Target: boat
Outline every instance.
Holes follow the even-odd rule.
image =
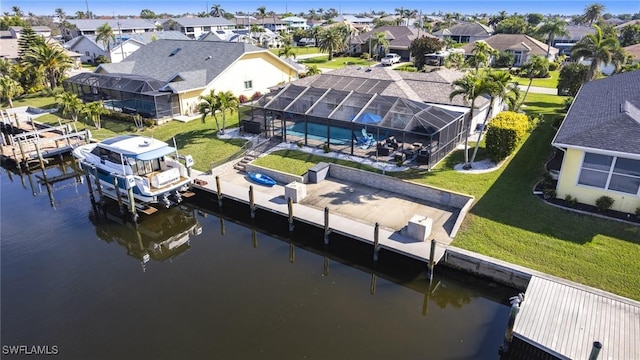
[[[192,179],[190,175],[190,169],[194,163],[191,155],[179,156],[175,147],[170,146],[166,143],[152,138],[134,135],[122,135],[104,140],[98,143],[90,143],[76,147],[72,152],[73,156],[78,160],[82,168],[88,171],[93,180],[99,180],[102,190],[102,194],[112,199],[129,204],[129,193],[132,192],[136,208],[142,209],[153,204],[159,204],[169,207],[181,202],[183,194],[187,195]],[[169,155],[176,154],[175,158]],[[184,160],[185,164],[178,160]]]
[[[271,187],[275,185],[276,183],[277,182],[270,177],[264,174],[255,172],[248,172],[248,175],[249,179],[259,184]]]

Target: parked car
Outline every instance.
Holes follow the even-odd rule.
[[[399,63],[401,58],[400,57],[398,54],[392,53],[390,53],[386,55],[385,56],[381,61],[382,65],[389,66],[396,63]]]

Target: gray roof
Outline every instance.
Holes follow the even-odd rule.
[[[562,147],[570,147],[574,146],[620,152],[640,155],[640,85],[640,70],[631,72],[613,75],[603,79],[588,82],[581,87],[553,142],[554,145]]]
[[[114,29],[135,29],[155,29],[155,24],[153,20],[141,19],[68,19],[67,21],[71,24],[76,25],[80,31],[91,31],[96,29],[106,23]]]
[[[418,31],[417,29],[404,26],[381,26],[371,31],[360,34],[351,38],[351,44],[363,44],[369,41],[369,38],[375,39],[377,33],[382,32],[386,33],[385,37],[389,42],[389,49],[408,49],[412,41],[419,37],[431,37],[435,38],[436,37],[424,31]]]
[[[462,106],[469,107],[459,96],[449,101],[449,95],[453,90],[452,85],[453,81],[464,76],[464,72],[448,69],[443,69],[429,73],[405,72],[383,67],[364,68],[356,66],[349,66],[329,72],[297,80],[292,84],[302,86],[310,86],[318,88],[327,88],[339,89],[339,83],[349,87],[349,79],[365,79],[376,80],[364,84],[367,88],[358,88],[355,92],[366,93],[375,92],[381,95],[393,96],[427,103]],[[489,102],[481,97],[476,100],[476,106],[481,107]]]
[[[184,34],[178,31],[160,31],[156,32],[150,32],[130,34],[123,34],[123,39],[126,38],[139,41],[144,44],[151,42],[154,38],[157,40],[165,39],[170,40],[192,40]]]
[[[590,34],[594,34],[596,29],[591,26],[585,25],[567,25],[566,30],[568,34],[567,36],[557,36],[554,38],[554,42],[563,42],[567,41],[572,42],[576,42],[582,39],[585,35]]]
[[[231,25],[235,25],[235,23],[228,20],[222,17],[205,17],[201,18],[198,17],[194,18],[172,18],[170,19],[183,26],[210,26]]]
[[[509,50],[524,50],[530,54],[528,55],[539,55],[546,56],[548,45],[534,38],[524,34],[495,34],[485,39],[476,41],[483,41],[490,45],[494,49],[503,52]],[[468,54],[472,54],[475,45],[475,41],[460,47]],[[550,54],[556,54],[560,51],[552,46],[550,49]]]
[[[438,31],[433,33],[434,35],[439,36],[449,35],[458,36],[489,36],[493,33],[493,29],[485,25],[475,22],[471,23],[464,23],[458,24],[449,28]]]
[[[246,52],[268,52],[268,50],[240,42],[228,42],[181,40],[157,40],[142,47],[119,63],[103,64],[95,71],[110,73],[126,73],[146,76],[166,82],[173,81],[168,84],[174,91],[181,91],[202,88],[212,81]]]

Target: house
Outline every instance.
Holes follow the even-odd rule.
[[[287,23],[288,28],[292,30],[300,29],[305,30],[309,29],[309,27],[307,24],[307,20],[303,18],[293,16],[291,17],[287,17],[282,19],[283,22]]]
[[[265,93],[273,86],[297,79],[297,70],[269,51],[246,43],[233,42],[180,40],[158,40],[149,43],[127,57],[124,62],[101,64],[94,73],[82,74],[67,79],[64,84],[66,90],[75,92],[85,101],[103,100],[105,105],[124,112],[137,113],[149,118],[158,119],[183,115],[189,116],[197,114],[197,105],[200,101],[199,96],[208,94],[211,90],[222,91],[230,91],[237,96],[243,95],[251,98],[256,92]]]
[[[187,36],[180,32],[176,31],[160,31],[158,32],[151,32],[135,34],[126,34],[117,37],[118,43],[111,48],[110,59],[112,63],[123,61],[128,56],[142,47],[151,42],[163,39],[176,40],[190,40]]]
[[[493,33],[493,29],[486,25],[475,22],[470,23],[461,23],[445,29],[434,32],[433,35],[444,41],[450,39],[458,43],[471,43],[480,40],[488,39]]]
[[[397,53],[405,61],[411,60],[411,56],[409,48],[412,41],[420,37],[430,37],[435,38],[434,36],[426,32],[413,27],[401,26],[382,26],[375,29],[352,37],[351,42],[352,51],[356,53],[369,52],[370,39],[372,45],[375,45],[376,34],[381,32],[385,33],[385,37],[389,43],[389,47],[387,53]],[[375,55],[378,53],[377,48],[372,48],[370,54]]]
[[[204,17],[202,18],[198,17],[196,18],[171,18],[163,23],[164,30],[173,30],[181,32],[191,39],[196,39],[205,34],[211,31],[220,30],[230,30],[235,28],[236,24],[222,17]]]
[[[625,50],[631,55],[632,59],[632,64],[635,64],[640,63],[640,44],[634,44],[636,45],[632,45],[622,48]]]
[[[106,23],[113,29],[114,34],[131,34],[157,31],[160,24],[152,20],[142,19],[68,19],[67,22],[73,26],[67,29],[63,29],[63,35],[67,38],[73,38],[82,35],[95,35],[97,29]]]
[[[81,54],[80,59],[82,63],[95,63],[97,58],[101,56],[111,59],[104,42],[96,40],[96,35],[80,35],[70,40],[64,44],[64,47],[69,50]],[[116,44],[111,39],[109,46],[113,48]],[[116,41],[118,41],[120,37],[116,37]]]
[[[288,24],[284,21],[278,18],[274,15],[273,17],[266,17],[262,19],[256,20],[256,24],[265,28],[275,33],[282,31],[287,32],[288,30]]]
[[[585,83],[579,91],[553,141],[552,145],[564,153],[556,190],[558,198],[564,198],[568,195],[577,198],[579,202],[594,205],[597,199],[604,195],[614,199],[612,209],[633,214],[640,206],[640,85],[640,70],[615,75]]]
[[[536,39],[524,34],[495,34],[483,40],[494,49],[500,52],[508,52],[512,54],[514,59],[513,66],[520,66],[528,62],[531,57],[537,55],[546,57],[551,61],[555,60],[558,53],[558,49],[552,46],[549,50],[549,56],[547,56],[548,45]],[[473,54],[474,43],[470,43],[460,47],[469,55]]]
[[[551,45],[559,50],[559,55],[563,55],[570,56],[571,48],[587,34],[594,34],[595,30],[592,26],[584,25],[567,25],[566,27],[567,35],[560,36],[554,38]]]
[[[374,19],[369,17],[349,15],[340,15],[332,19],[332,22],[336,23],[347,22],[360,33],[363,32],[369,31],[374,28]]]
[[[481,121],[488,110],[489,101],[485,98],[477,98],[474,119],[470,119],[470,107],[460,96],[449,100],[453,81],[463,76],[463,72],[447,69],[426,73],[399,72],[388,68],[349,66],[326,73],[303,78],[281,87],[267,94],[253,105],[252,120],[266,130],[268,136],[282,137],[283,141],[304,143],[313,147],[331,143],[332,150],[353,155],[370,156],[372,149],[374,155],[389,155],[389,147],[379,149],[385,154],[376,153],[376,148],[369,149],[372,141],[362,142],[363,134],[367,134],[367,138],[382,141],[392,138],[395,151],[399,145],[407,149],[407,153],[399,154],[401,160],[406,156],[416,155],[414,151],[423,150],[421,161],[430,168],[443,158],[465,139],[468,128]]]
[[[47,26],[32,26],[31,29],[38,35],[40,35],[46,38],[52,37],[51,36],[51,30],[52,29]],[[20,37],[20,33],[23,29],[23,27],[19,26],[10,26],[8,30],[11,35],[12,38],[19,39]]]
[[[17,38],[10,38],[0,37],[0,58],[7,60],[12,63],[19,63],[19,46]],[[48,44],[64,49],[65,54],[72,59],[72,70],[81,68],[81,54],[67,49],[61,44],[56,40],[52,38],[45,39]]]

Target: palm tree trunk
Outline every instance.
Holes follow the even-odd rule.
[[[216,132],[220,132],[220,126],[219,121],[216,114],[215,113],[215,109],[213,113],[214,114],[212,114],[215,120],[216,126]]]
[[[10,108],[11,108],[15,107],[13,106],[12,97],[10,96],[8,96],[8,101]]]
[[[520,103],[516,108],[515,110],[517,111],[521,107],[525,100],[527,96],[529,91],[532,84],[533,77],[530,77],[529,80],[530,80],[524,95],[521,102]]]
[[[475,100],[474,98],[471,104],[471,106],[470,117],[466,131],[464,153],[464,157],[465,161],[464,162],[463,169],[467,170],[471,168],[471,165],[469,161],[468,146],[469,148],[468,143],[471,123],[473,122],[473,112]]]
[[[493,102],[496,100],[492,98],[490,100],[490,104],[488,110],[488,111],[482,124],[482,129],[479,134],[472,156],[469,163],[469,164],[471,168],[471,165],[474,161],[476,157],[480,142],[481,142],[483,131],[485,131],[485,127],[487,123],[493,109]]]

